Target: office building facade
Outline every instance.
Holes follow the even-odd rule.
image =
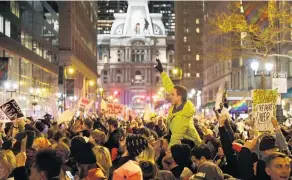
[[[52,99],[57,91],[58,83],[58,60],[59,26],[59,3],[55,1],[5,1],[0,3],[0,52],[1,74],[1,85],[0,104],[11,98],[15,98],[21,107],[24,114],[28,116],[33,115],[42,115],[47,112],[52,113]]]

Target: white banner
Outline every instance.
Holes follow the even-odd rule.
[[[272,89],[277,89],[277,92],[280,93],[287,93],[287,72],[274,72],[272,75]]]

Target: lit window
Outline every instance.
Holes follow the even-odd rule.
[[[191,48],[189,44],[187,48],[190,53],[191,49]]]
[[[196,60],[199,61],[200,59],[200,55],[198,53],[196,56]]]
[[[200,77],[200,74],[198,73],[196,73],[196,77]]]
[[[9,37],[10,37],[10,32],[11,34],[10,27],[10,21],[9,20],[5,20],[5,35]]]
[[[3,16],[0,15],[0,32],[3,33],[4,31],[4,20]]]
[[[196,28],[196,32],[199,33],[200,33],[200,28]]]
[[[199,24],[199,18],[196,18],[196,24]]]
[[[190,77],[192,75],[189,73],[187,73],[187,77]]]
[[[184,42],[187,42],[187,38],[188,37],[184,36]]]
[[[191,63],[189,63],[188,66],[188,68],[191,68]]]

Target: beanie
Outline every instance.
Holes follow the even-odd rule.
[[[278,146],[276,144],[276,140],[273,136],[267,135],[269,136],[264,136],[261,140],[259,145],[259,149],[260,151],[264,151],[272,149]]]
[[[92,164],[96,163],[96,157],[92,150],[92,149],[94,146],[94,145],[90,143],[85,143],[87,144],[83,144],[83,145],[80,152],[78,154],[75,159],[76,159],[76,161],[80,164]]]
[[[128,135],[126,139],[126,143],[127,149],[129,153],[129,155],[136,157],[137,156],[144,150],[148,147],[148,143],[146,139],[143,137],[139,135]]]

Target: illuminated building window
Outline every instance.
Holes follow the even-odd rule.
[[[191,68],[191,63],[189,63],[188,66],[188,68]]]
[[[187,49],[190,53],[191,49],[190,45],[188,45]]]
[[[196,77],[200,77],[200,73],[196,73]]]
[[[199,61],[200,59],[200,55],[198,53],[196,56],[196,60]]]
[[[196,28],[196,32],[199,33],[200,33],[200,28]]]
[[[184,42],[187,42],[187,38],[188,37],[184,36]]]
[[[187,73],[187,77],[190,77],[192,75],[189,73]]]
[[[196,18],[196,24],[199,24],[199,18]]]
[[[9,20],[5,20],[5,35],[9,37],[10,37],[11,33],[10,25],[10,21]]]
[[[3,33],[4,31],[4,20],[3,16],[0,15],[0,32]]]

